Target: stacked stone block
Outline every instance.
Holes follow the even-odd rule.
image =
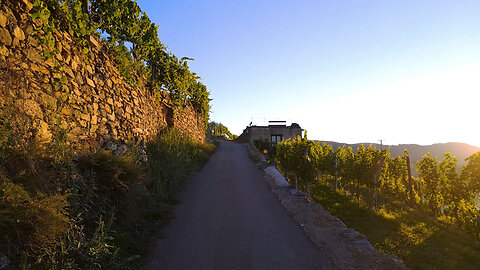
[[[33,5],[29,0],[16,1],[10,0],[0,6],[0,106],[13,108],[11,110],[24,125],[19,130],[19,136],[34,137],[41,141],[49,141],[57,130],[67,130],[68,140],[74,149],[89,147],[97,147],[113,141],[118,142],[146,142],[152,139],[165,127],[172,126],[200,141],[204,141],[205,137],[203,117],[190,106],[180,109],[174,109],[167,98],[154,93],[138,77],[139,85],[131,85],[121,76],[112,54],[107,46],[97,37],[89,36],[88,54],[84,52],[79,44],[69,33],[55,30],[54,34],[56,42],[54,51],[41,41],[45,34],[40,28],[42,22],[32,18],[29,12]],[[47,52],[52,56],[46,58]]]

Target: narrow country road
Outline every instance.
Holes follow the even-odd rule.
[[[331,265],[327,257],[310,240],[288,214],[271,192],[260,171],[248,157],[246,146],[230,142],[221,142],[217,151],[180,196],[180,201],[175,210],[176,218],[162,230],[162,238],[158,239],[153,250],[146,263],[146,269],[290,269],[332,269]]]

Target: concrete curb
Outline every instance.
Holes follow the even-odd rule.
[[[290,187],[290,185],[285,178],[275,167],[276,166],[270,166],[266,168],[265,167],[264,171],[266,175],[270,176],[273,180],[274,185],[278,187]]]

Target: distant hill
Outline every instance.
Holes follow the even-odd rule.
[[[383,145],[383,149],[390,148],[390,153],[392,158],[397,157],[402,155],[404,148],[408,150],[411,161],[412,159],[413,170],[415,167],[417,162],[421,160],[423,156],[429,152],[435,157],[438,157],[441,161],[445,152],[449,152],[458,159],[457,168],[460,172],[461,169],[466,163],[465,159],[475,153],[480,152],[480,148],[464,143],[450,142],[452,143],[441,143],[430,145],[405,144],[395,145]],[[371,144],[379,150],[382,145],[374,143],[367,143],[348,144],[329,141],[318,141],[320,142],[324,142],[330,145],[335,149],[342,146],[351,147],[355,151],[362,144],[367,147]],[[415,176],[416,176],[416,172],[412,171]]]

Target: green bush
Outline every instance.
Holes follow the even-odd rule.
[[[276,155],[276,146],[272,144],[269,140],[265,139],[256,139],[258,140],[254,140],[254,145],[261,153],[265,154],[266,158],[271,161],[272,159],[273,161]]]

